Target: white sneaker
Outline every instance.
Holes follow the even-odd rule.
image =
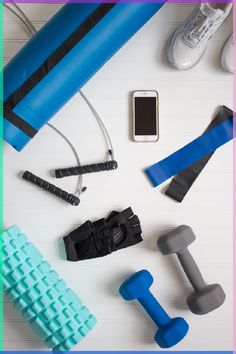
[[[231,35],[227,40],[223,48],[222,54],[221,57],[221,64],[224,70],[229,71],[227,72],[233,73],[233,35]]]
[[[180,70],[187,70],[189,69],[198,63],[204,54],[209,40],[220,26],[229,14],[233,4],[220,4],[216,5],[205,3],[203,3],[196,7],[185,21],[175,31],[169,39],[167,47],[167,53],[169,62],[174,66]]]

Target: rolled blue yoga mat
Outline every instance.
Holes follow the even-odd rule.
[[[234,138],[233,129],[233,117],[219,124],[214,128],[206,132],[202,135],[179,150],[170,155],[166,158],[151,166],[145,170],[145,172],[153,186],[156,187],[171,177],[175,175],[201,159],[229,141]]]
[[[81,3],[65,5],[22,49],[9,63],[4,70],[4,139],[18,151],[22,150],[25,146],[52,116],[60,110],[63,106],[120,48],[162,7],[163,3],[144,3],[119,3],[108,4],[102,3],[89,4]]]

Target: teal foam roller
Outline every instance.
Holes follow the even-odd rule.
[[[44,259],[36,248],[20,230],[16,225],[8,229],[3,234],[3,284],[5,292],[8,297],[13,303],[16,309],[31,326],[36,335],[44,342],[46,346],[56,351],[68,351],[88,334],[96,323],[96,319],[81,302],[77,295],[73,292]]]

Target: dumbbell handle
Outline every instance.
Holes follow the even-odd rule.
[[[206,286],[206,284],[198,267],[196,263],[188,249],[189,248],[185,248],[185,249],[177,253],[178,258],[185,272],[185,273],[193,287],[196,291],[200,291],[202,289]]]
[[[162,327],[168,324],[171,320],[170,318],[162,307],[158,302],[151,292],[148,290],[145,296],[141,297],[137,299],[152,319],[157,325],[158,327]]]

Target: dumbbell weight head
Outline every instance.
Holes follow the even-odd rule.
[[[179,252],[183,250],[189,246],[189,245],[195,241],[196,237],[192,230],[189,226],[185,225],[182,225],[172,230],[166,234],[160,237],[157,243],[160,250],[163,255],[174,254]]]
[[[180,342],[186,335],[189,329],[189,327],[186,321],[185,321],[182,317],[172,318],[169,324],[165,326],[158,329],[154,338],[157,344],[162,348],[169,348],[174,346]]]
[[[226,297],[225,293],[222,287],[218,284],[211,284],[213,285],[208,285],[200,291],[190,294],[187,299],[187,304],[190,310],[195,314],[201,315],[206,314],[216,309],[221,306],[224,302]]]
[[[184,270],[195,290],[187,299],[187,304],[192,312],[199,315],[202,315],[210,312],[221,306],[224,302],[226,296],[222,287],[218,284],[207,285],[204,280],[195,262],[187,248],[191,243],[195,241],[196,237],[192,229],[186,225],[181,225],[168,233],[160,237],[157,243],[162,254],[166,255],[176,253],[184,269]]]
[[[169,348],[175,345],[183,339],[186,335],[189,329],[187,322],[181,317],[171,319],[165,312],[149,290],[149,289],[153,282],[153,278],[151,274],[146,270],[141,270],[130,277],[122,284],[119,290],[123,298],[128,301],[137,299],[143,306],[147,312],[154,321],[158,326],[159,328],[154,338],[157,344],[162,348]]]
[[[134,300],[138,300],[140,297],[145,296],[150,287],[153,283],[153,278],[151,274],[146,270],[142,270],[140,271],[135,273],[126,280],[120,287],[119,291],[123,298],[128,301]]]

